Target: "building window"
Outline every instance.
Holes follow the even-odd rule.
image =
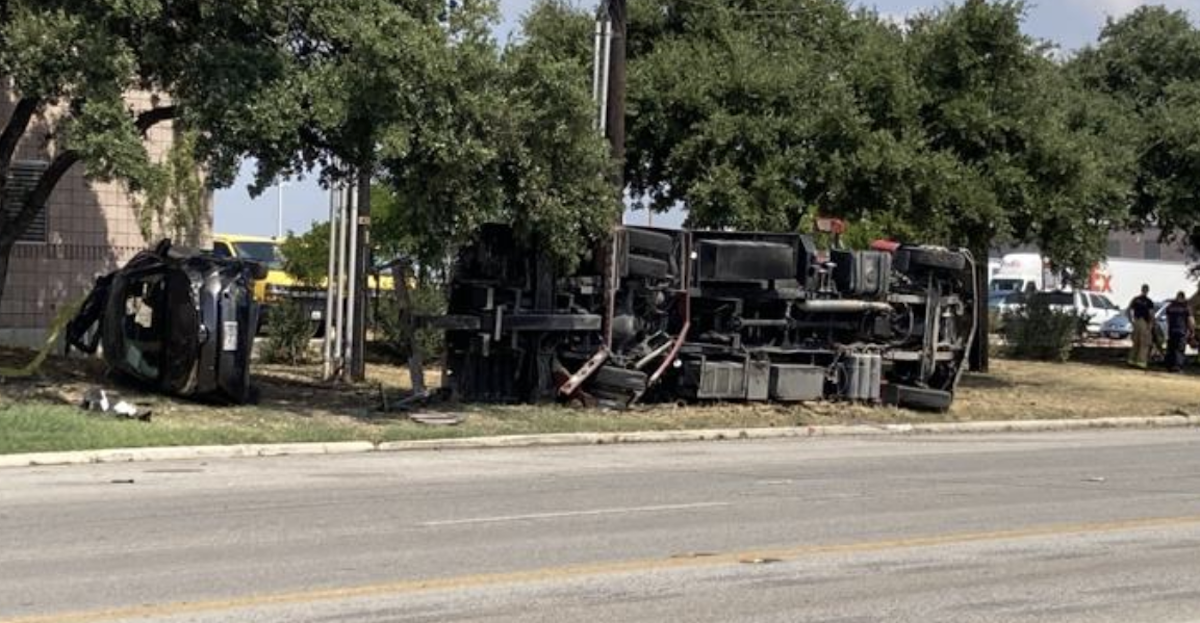
[[[43,161],[15,161],[10,165],[8,182],[4,194],[0,199],[0,209],[3,209],[6,217],[12,219],[16,217],[25,199],[34,188],[49,165]],[[48,242],[48,230],[47,211],[44,206],[17,242],[42,243]]]
[[[1144,259],[1151,260],[1157,260],[1161,259],[1161,246],[1157,240],[1148,239],[1144,241]]]
[[[1109,239],[1107,242],[1106,256],[1109,258],[1117,258],[1122,256],[1122,245],[1120,240]]]

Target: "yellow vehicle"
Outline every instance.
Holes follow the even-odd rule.
[[[212,253],[219,257],[229,257],[260,262],[268,267],[267,277],[255,283],[254,296],[263,309],[259,316],[263,319],[262,325],[269,322],[269,313],[272,306],[289,299],[300,303],[313,323],[315,331],[319,332],[323,326],[326,303],[326,287],[324,283],[314,286],[302,284],[283,269],[283,258],[280,251],[280,241],[272,238],[255,236],[215,234]],[[393,277],[385,275],[378,276],[371,275],[368,280],[371,296],[394,289]]]

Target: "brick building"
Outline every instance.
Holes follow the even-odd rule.
[[[76,164],[57,186],[44,212],[14,249],[6,286],[0,305],[0,344],[34,346],[43,342],[48,328],[62,306],[77,301],[89,291],[96,277],[118,267],[151,243],[143,237],[133,197],[118,183],[89,182],[84,176],[84,165]],[[20,146],[10,175],[9,194],[16,193],[45,167],[53,152],[46,138],[54,120],[52,111],[46,118],[36,119]],[[198,225],[176,234],[181,243],[197,246],[208,245],[211,239],[212,211],[211,195]],[[174,131],[170,123],[160,123],[151,130],[147,138],[152,158],[163,158],[173,143]],[[12,99],[0,97],[0,124],[7,123],[12,111]],[[144,109],[152,105],[148,94],[129,97],[130,104],[136,109]],[[162,227],[155,226],[154,240],[163,237]]]

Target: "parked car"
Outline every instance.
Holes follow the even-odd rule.
[[[1132,324],[1125,312],[1105,322],[1101,330],[1101,335],[1106,338],[1122,340],[1131,338],[1133,332]],[[1155,320],[1161,335],[1165,336],[1167,332],[1166,307],[1170,301],[1161,301],[1156,303]]]
[[[1121,314],[1110,319],[1103,324],[1101,328],[1100,335],[1105,338],[1116,340],[1124,340],[1129,339],[1132,335],[1133,330],[1131,321],[1125,314]]]
[[[1055,290],[1032,293],[1028,296],[1040,298],[1053,309],[1066,313],[1071,313],[1077,315],[1086,320],[1086,334],[1095,336],[1102,335],[1105,323],[1114,318],[1123,315],[1123,310],[1102,293],[1080,290]]]
[[[1003,329],[1006,315],[1019,309],[1024,299],[1025,293],[1002,290],[989,292],[988,300],[989,322],[989,331],[998,332]]]

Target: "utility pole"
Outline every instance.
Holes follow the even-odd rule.
[[[627,11],[626,0],[607,0],[607,14],[610,31],[608,60],[607,99],[603,113],[606,117],[604,126],[609,143],[614,164],[613,182],[618,192],[618,201],[624,204],[624,184],[623,169],[625,161],[626,55]]]
[[[612,160],[612,178],[617,204],[624,207],[625,119],[626,41],[626,0],[603,0],[597,14],[595,34],[593,77],[593,94],[597,108],[596,128],[609,141]],[[615,238],[610,235],[607,241],[597,245],[596,252],[605,267],[605,283],[606,312],[603,332],[605,345],[611,348],[613,337],[613,327],[610,319],[614,317],[616,292]],[[614,229],[623,224],[623,209],[619,209],[611,225]]]
[[[368,292],[372,290],[369,281],[369,270],[372,264],[370,235],[371,215],[371,166],[365,165],[358,171],[357,186],[357,220],[349,226],[357,228],[355,262],[356,288],[353,294],[355,298],[354,304],[352,345],[350,368],[350,379],[356,383],[366,380],[364,351],[366,341]]]

